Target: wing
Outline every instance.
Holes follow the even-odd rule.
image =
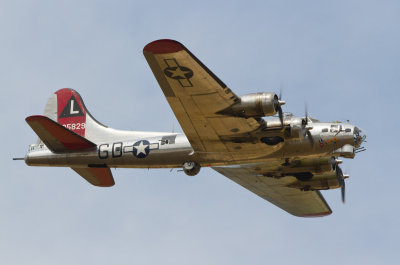
[[[289,187],[293,182],[298,181],[293,177],[275,178],[266,176],[263,174],[254,174],[258,167],[244,167],[236,166],[234,167],[213,167],[213,169],[264,199],[270,202],[289,213],[296,216],[303,217],[316,217],[328,215],[332,213],[330,208],[319,191],[303,191],[297,188]]]
[[[182,128],[196,153],[215,153],[214,159],[233,159],[241,157],[256,157],[262,154],[266,155],[266,145],[252,137],[252,133],[260,129],[264,120],[252,118],[234,117],[221,115],[216,113],[229,107],[240,99],[215,75],[204,65],[187,49],[181,43],[171,40],[159,40],[150,43],[143,49],[144,55]],[[246,135],[246,139],[233,141],[227,140],[239,135]],[[269,149],[279,148],[278,145]],[[230,154],[223,157],[223,153]]]
[[[114,185],[115,184],[110,168],[106,167],[94,168],[96,167],[89,167],[83,168],[71,167],[73,170],[86,180],[93,185],[101,187],[109,187]]]

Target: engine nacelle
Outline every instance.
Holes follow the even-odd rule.
[[[304,138],[305,129],[308,127],[304,125],[305,121],[304,118],[297,117],[291,116],[293,115],[288,115],[283,119],[283,123],[285,127],[290,127],[287,129],[285,129],[285,140],[299,140],[303,138]],[[272,119],[270,120],[264,120],[266,121],[267,129],[275,129],[279,128],[281,131],[281,123],[279,119]]]
[[[296,175],[294,175],[297,179],[297,181],[295,181],[289,184],[288,187],[297,188],[303,190],[322,190],[335,189],[340,187],[340,186],[337,179],[335,171],[333,171],[329,173],[322,173],[312,174],[309,179],[305,179],[303,180]]]
[[[234,104],[228,108],[223,110],[219,112],[219,114],[236,116],[245,117],[257,117],[272,116],[276,114],[278,110],[279,106],[279,101],[278,96],[274,93],[269,93],[263,92],[265,93],[255,93],[244,95]]]
[[[341,186],[338,182],[337,176],[337,172],[338,164],[342,163],[342,161],[336,159],[335,157],[330,158],[314,158],[297,161],[288,162],[282,169],[282,176],[289,176],[297,178],[288,184],[289,187],[297,188],[303,190],[323,190],[339,188]]]
[[[302,129],[303,119],[299,118],[294,118],[290,123],[290,137],[293,139],[301,139],[302,137]]]
[[[183,165],[183,171],[189,176],[194,176],[198,174],[200,170],[201,166],[196,162],[185,162]]]
[[[288,117],[284,119],[284,124],[285,126],[289,126],[289,130],[286,130],[285,135],[285,140],[299,140],[304,138],[305,130],[307,129],[305,125],[304,126],[305,122],[304,118],[296,117]],[[276,119],[277,120],[269,121],[267,119],[267,128],[273,128],[280,127],[280,121]]]

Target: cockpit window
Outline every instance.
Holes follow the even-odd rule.
[[[323,127],[322,132],[328,132],[328,128],[324,128]]]

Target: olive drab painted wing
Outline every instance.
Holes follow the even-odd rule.
[[[253,118],[236,117],[218,114],[217,113],[231,106],[240,99],[214,74],[187,49],[181,43],[171,40],[157,40],[146,45],[143,50],[144,55],[182,128],[196,154],[206,154],[214,159],[220,158],[231,160],[256,157],[261,154],[265,155],[268,148],[272,152],[274,148],[279,148],[279,145],[270,148],[251,135],[262,126],[262,120]],[[246,139],[239,141],[228,140],[236,135],[246,135]]]
[[[265,172],[255,173],[260,170],[260,165],[254,166],[245,166],[240,165],[236,166],[214,167],[212,168],[257,195],[293,215],[301,217],[319,217],[328,215],[332,213],[331,209],[319,191],[306,191],[290,186],[290,185],[297,180],[293,177],[276,178],[269,176]]]

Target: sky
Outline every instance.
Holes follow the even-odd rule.
[[[86,1],[2,0],[0,4],[0,88],[2,93],[0,106],[2,150],[0,154],[2,169],[0,191],[0,259],[2,264],[292,264],[397,264],[400,232],[398,157],[399,106],[400,62],[400,5],[398,1],[311,1],[122,1]],[[143,131],[182,131],[142,54],[143,47],[151,41],[164,38],[179,40],[238,95],[256,92],[277,92],[283,87],[284,110],[303,116],[305,101],[311,115],[323,121],[349,120],[367,132],[367,151],[358,154],[354,160],[345,159],[342,168],[351,176],[346,182],[346,204],[342,205],[339,190],[322,191],[333,212],[329,217],[305,219],[292,216],[208,168],[202,169],[197,176],[189,177],[176,170],[113,169],[116,185],[111,188],[98,188],[89,184],[69,168],[28,167],[23,161],[12,161],[12,157],[24,157],[29,144],[36,142],[37,137],[24,120],[29,115],[42,114],[48,98],[58,89],[67,87],[75,89],[81,94],[89,111],[96,119],[112,128]]]

